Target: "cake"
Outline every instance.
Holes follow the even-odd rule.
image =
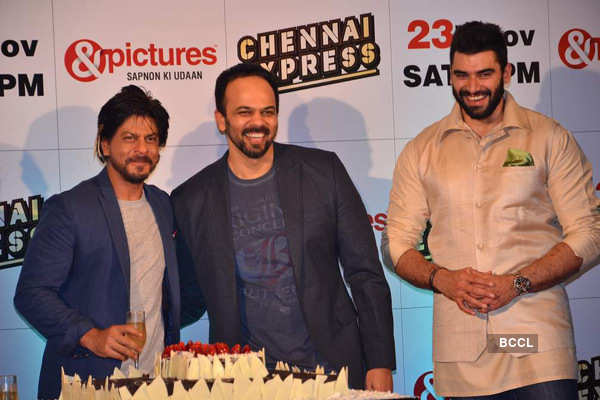
[[[191,342],[168,346],[162,354],[157,354],[154,371],[155,379],[143,374],[131,367],[126,375],[116,367],[112,376],[102,381],[89,377],[85,383],[77,375],[70,377],[62,374],[61,400],[212,400],[315,400],[392,399],[410,398],[395,394],[353,390],[348,389],[348,381],[347,368],[342,368],[338,374],[324,374],[323,368],[318,368],[313,371],[303,371],[280,362],[273,371],[268,371],[265,365],[264,350],[254,352],[247,346],[236,345],[229,348],[225,343],[207,344]]]

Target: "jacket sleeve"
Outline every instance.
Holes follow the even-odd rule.
[[[422,237],[427,225],[427,220],[431,217],[426,194],[418,172],[418,157],[419,151],[415,148],[415,144],[412,140],[405,147],[398,158],[394,170],[392,187],[390,192],[387,221],[382,235],[381,244],[382,257],[385,264],[391,271],[395,272],[395,267],[402,255],[409,249],[414,249]]]
[[[592,176],[592,166],[577,144],[571,133],[558,124],[555,124],[551,145],[551,150],[548,162],[548,177],[547,188],[564,235],[563,241],[573,250],[575,254],[583,259],[582,271],[586,271],[597,263],[600,255],[600,201],[594,192]]]
[[[380,262],[373,232],[363,203],[358,192],[338,157],[334,154],[333,161],[334,180],[337,209],[337,241],[339,248],[339,256],[343,271],[344,277],[350,288],[358,313],[359,327],[367,369],[378,368],[384,368],[395,369],[395,350],[393,332],[393,322],[390,291]]]
[[[15,306],[25,319],[47,339],[60,338],[60,352],[67,355],[72,353],[79,346],[79,340],[86,332],[94,327],[94,323],[76,309],[71,307],[61,298],[60,291],[63,284],[67,281],[72,265],[76,240],[75,229],[72,218],[69,214],[61,196],[57,195],[52,197],[45,202],[40,220],[28,248],[20,274],[15,294],[14,301]]]

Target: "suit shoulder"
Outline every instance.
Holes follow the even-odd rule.
[[[94,178],[90,178],[79,183],[73,187],[60,193],[54,195],[47,200],[53,199],[52,198],[61,200],[68,203],[72,203],[76,204],[81,203],[85,203],[89,200],[98,196],[99,190],[98,185],[95,183]]]
[[[564,134],[567,131],[559,122],[552,118],[548,116],[534,110],[523,107],[520,108],[526,117],[531,129],[534,130],[548,132],[552,132],[556,130],[562,131]]]
[[[222,164],[223,160],[219,159],[193,175],[174,189],[171,193],[171,199],[177,199],[192,196],[211,182],[222,173]]]
[[[338,158],[335,152],[320,149],[288,144],[279,144],[281,157],[304,163],[319,162],[325,162],[330,163],[333,158]]]

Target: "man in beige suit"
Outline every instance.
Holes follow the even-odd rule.
[[[450,52],[452,89],[457,102],[449,115],[427,128],[406,146],[399,157],[395,169],[388,213],[388,222],[382,242],[384,257],[396,273],[415,286],[435,291],[433,339],[434,384],[437,394],[453,398],[488,399],[575,399],[577,372],[571,320],[564,282],[583,268],[593,265],[600,252],[600,202],[594,193],[591,166],[570,133],[552,119],[519,106],[504,87],[511,79],[511,66],[507,61],[507,49],[502,30],[495,24],[472,22],[457,26]],[[538,340],[533,354],[530,349],[501,347],[499,352],[491,345],[491,333],[507,339],[530,338],[532,345]],[[428,219],[432,225],[428,243],[434,262],[427,262],[415,248]]]

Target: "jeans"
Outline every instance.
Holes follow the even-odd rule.
[[[462,397],[451,397],[446,400],[577,400],[577,380],[566,379],[564,380],[558,380],[539,383],[514,389],[500,393],[486,396]]]

